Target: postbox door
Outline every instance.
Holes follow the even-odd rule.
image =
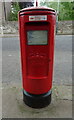
[[[44,29],[48,27],[44,27],[43,29],[39,29],[39,30],[34,27],[34,30],[32,26],[32,29],[28,30],[27,31],[27,39],[26,43],[27,47],[27,52],[26,56],[27,55],[26,57],[27,61],[26,59],[27,63],[26,65],[27,73],[27,77],[32,78],[30,79],[35,79],[46,78],[48,76],[49,68],[49,52],[48,37],[48,29]]]

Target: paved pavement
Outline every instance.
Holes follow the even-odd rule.
[[[3,84],[2,97],[2,114],[3,118],[72,118],[72,90],[71,86],[65,86],[61,85],[61,86],[54,85],[52,91],[52,101],[50,105],[44,108],[40,109],[35,109],[31,108],[24,104],[22,95],[22,88],[20,84],[14,84],[7,86],[9,85]]]
[[[72,116],[72,78],[72,37],[68,35],[64,36],[65,35],[59,35],[61,36],[56,36],[55,45],[55,51],[54,70],[53,84],[52,95],[52,100],[51,104],[47,107],[42,109],[38,109],[38,110],[31,108],[25,105],[22,100],[22,89],[21,70],[20,59],[19,42],[19,38],[17,37],[6,37],[2,38],[2,80],[3,84],[2,93],[2,114],[3,118],[71,118]],[[0,39],[0,44],[1,42],[1,37]]]

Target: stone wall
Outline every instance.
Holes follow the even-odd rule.
[[[73,25],[74,22],[70,21],[59,21],[58,24],[58,30],[57,34],[74,34],[73,32],[74,32],[73,28],[74,30],[74,23]],[[5,22],[1,25],[3,26],[0,26],[0,35],[2,30],[1,29],[3,29],[3,33],[6,34],[18,34],[18,22],[16,21],[11,22],[13,21],[9,21]]]
[[[59,21],[58,24],[58,34],[72,34],[73,33],[74,35],[73,31],[74,27],[73,25],[73,21]]]

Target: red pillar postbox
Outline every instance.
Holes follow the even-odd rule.
[[[19,27],[20,39],[21,57],[22,70],[23,86],[23,99],[26,104],[31,107],[35,108],[39,108],[47,106],[51,101],[52,82],[53,66],[54,48],[54,34],[56,15],[55,10],[54,10],[50,8],[33,7],[31,8],[26,8],[19,11]]]

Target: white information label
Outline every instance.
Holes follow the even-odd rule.
[[[33,31],[28,31],[27,34],[28,45],[47,45],[48,44],[47,41],[48,37],[47,39],[48,35],[47,37],[48,34],[48,31],[46,30],[38,30],[40,31],[36,30],[35,31],[31,30]]]
[[[47,19],[47,15],[38,15],[34,16],[29,16],[29,21],[46,21]]]

